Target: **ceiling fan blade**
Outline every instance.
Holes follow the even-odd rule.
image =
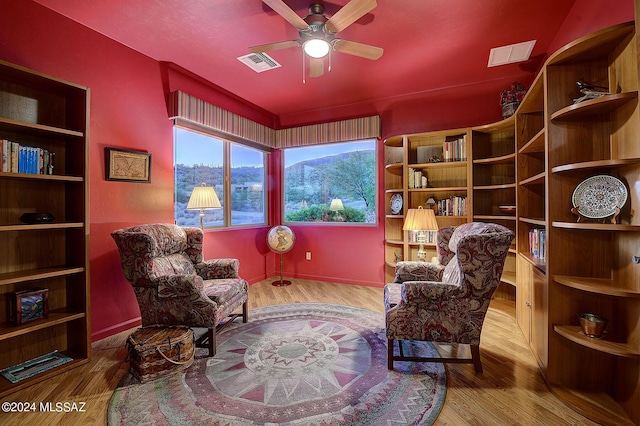
[[[319,77],[323,75],[324,73],[324,62],[323,58],[316,58],[310,57],[310,77]]]
[[[353,55],[372,60],[376,60],[380,58],[383,53],[383,49],[379,47],[369,45],[342,39],[335,39],[333,43],[334,49],[339,52]]]
[[[263,0],[263,2],[273,9],[277,13],[286,20],[298,29],[301,30],[305,30],[309,28],[308,24],[288,6],[281,0]]]
[[[271,43],[255,46],[249,47],[249,52],[254,53],[262,53],[282,49],[294,47],[300,47],[300,42],[296,40],[290,40],[288,41],[284,41]]]
[[[325,26],[330,32],[335,33],[341,31],[360,18],[365,15],[377,6],[376,0],[352,0],[344,6],[338,11],[326,22]]]

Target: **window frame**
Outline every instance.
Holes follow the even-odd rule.
[[[281,149],[281,159],[282,169],[280,174],[281,190],[281,198],[280,202],[281,212],[281,222],[289,226],[335,226],[342,227],[346,226],[355,227],[378,227],[380,223],[378,212],[379,206],[379,200],[378,193],[380,188],[378,162],[379,155],[378,148],[378,139],[373,137],[368,138],[321,144],[304,145],[287,147]],[[286,221],[286,200],[285,173],[286,167],[285,156],[286,150],[293,149],[308,148],[362,142],[366,142],[371,141],[373,145],[374,159],[374,176],[375,188],[373,200],[375,204],[373,211],[373,222],[359,222],[305,221]]]
[[[174,188],[173,192],[174,196],[174,222],[176,219],[176,185],[175,181],[176,153],[176,129],[180,129],[199,134],[216,139],[222,142],[223,146],[223,185],[224,187],[222,205],[223,203],[223,224],[218,226],[208,226],[204,224],[203,231],[213,230],[236,229],[267,226],[269,222],[268,185],[269,180],[268,155],[271,151],[271,149],[258,144],[218,132],[207,127],[176,119],[174,122],[173,158],[174,180]],[[231,144],[239,145],[245,148],[252,149],[261,152],[263,156],[262,166],[264,171],[263,176],[262,202],[264,207],[263,212],[263,218],[262,222],[239,224],[232,224],[232,194],[231,171],[232,167],[231,160]]]

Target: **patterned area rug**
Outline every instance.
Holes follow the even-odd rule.
[[[387,369],[384,314],[347,306],[320,304],[291,304],[272,306],[251,310],[249,323],[233,323],[219,335],[216,357],[197,359],[189,369],[142,385],[128,374],[113,394],[108,409],[108,425],[388,425],[430,425],[438,415],[446,397],[446,376],[443,364],[409,363],[397,362],[395,372]],[[437,356],[435,349],[426,342],[410,342],[404,351],[420,356]]]

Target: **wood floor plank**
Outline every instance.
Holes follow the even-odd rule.
[[[596,425],[562,404],[546,387],[534,359],[515,321],[515,308],[513,302],[494,300],[487,314],[482,334],[481,351],[484,373],[476,376],[472,364],[447,364],[448,389],[445,403],[435,425]],[[106,425],[107,406],[112,393],[127,370],[125,341],[132,329],[94,343],[92,362],[5,397],[0,401],[46,403],[67,402],[86,403],[85,412],[59,413],[44,412],[22,413],[0,413],[0,425]],[[293,279],[291,286],[277,287],[272,285],[275,277],[250,285],[250,309],[269,305],[289,303],[328,303],[355,306],[383,313],[383,288],[348,285],[311,280]],[[442,356],[469,356],[468,348],[449,345],[439,345],[438,349]]]

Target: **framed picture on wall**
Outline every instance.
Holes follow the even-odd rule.
[[[105,168],[106,174],[105,179],[111,181],[121,181],[151,183],[151,154],[146,152],[120,149],[107,147],[105,150]]]

